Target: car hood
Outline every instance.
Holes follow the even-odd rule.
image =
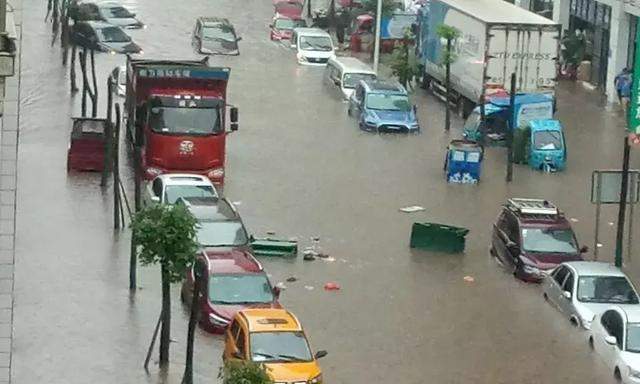
[[[526,259],[528,259],[537,267],[544,270],[555,268],[559,264],[563,262],[572,261],[581,261],[583,260],[582,256],[578,253],[574,254],[558,253],[533,253],[529,252],[525,254]]]
[[[232,42],[212,40],[202,39],[201,42],[201,49],[205,51],[209,51],[215,54],[230,55],[234,55],[238,54],[238,47],[236,42]]]
[[[279,382],[283,381],[288,382],[306,382],[312,379],[321,373],[321,371],[316,361],[310,362],[302,362],[280,363],[266,363],[265,366],[268,374],[275,382]]]
[[[214,313],[229,320],[233,319],[234,317],[239,311],[252,308],[281,308],[280,304],[276,302],[271,302],[267,303],[255,303],[251,304],[231,305],[225,305],[210,303],[210,306]]]
[[[329,51],[324,51],[306,50],[302,50],[301,49],[300,54],[306,57],[319,58],[330,58],[334,56],[335,56],[335,54],[333,50]]]
[[[622,359],[623,360],[625,364],[629,366],[635,370],[640,370],[640,353],[628,352],[629,351],[624,351],[620,353],[621,360]]]
[[[137,53],[141,50],[139,46],[133,42],[101,42],[100,44],[105,47],[109,50],[115,51],[117,53]]]
[[[142,23],[135,18],[107,18],[106,21],[107,23],[121,27],[141,27]]]
[[[370,110],[369,113],[371,115],[377,120],[381,123],[396,123],[409,124],[415,121],[415,117],[413,111],[392,111],[374,110]]]

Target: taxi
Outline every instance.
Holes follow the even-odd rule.
[[[313,355],[303,329],[296,316],[284,309],[247,309],[238,312],[227,329],[225,335],[225,348],[223,358],[225,363],[233,361],[250,361],[264,365],[268,374],[276,384],[322,384],[322,372],[316,360],[327,355],[327,351],[319,351]]]

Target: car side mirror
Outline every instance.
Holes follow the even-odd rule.
[[[333,79],[333,81],[336,86],[340,86],[341,84],[341,83],[340,79]]]
[[[238,117],[239,113],[238,108],[234,107],[233,106],[230,110],[230,120],[231,122],[230,127],[231,131],[237,131],[239,126],[238,125]]]
[[[317,351],[314,357],[316,358],[314,359],[319,359],[324,357],[327,356],[328,352],[325,350],[319,350],[321,351]]]
[[[281,292],[281,288],[276,286],[277,287],[273,287],[273,293],[276,299],[279,299]]]
[[[512,241],[508,241],[506,244],[506,247],[511,250],[513,249],[517,249],[518,247],[518,245]]]
[[[236,40],[236,42],[238,42],[242,40],[242,37],[237,37]]]
[[[567,291],[563,291],[563,297],[568,300],[570,300],[572,296],[571,292]]]
[[[581,253],[587,253],[589,251],[589,247],[587,246],[582,246],[579,251]]]
[[[616,345],[617,343],[617,338],[614,336],[606,336],[605,339],[604,339],[607,344],[612,345]]]
[[[152,195],[151,198],[152,201],[158,203],[160,202],[160,197],[155,195]]]

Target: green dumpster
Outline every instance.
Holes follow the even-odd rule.
[[[410,242],[410,247],[434,251],[449,253],[459,253],[464,251],[465,247],[465,237],[469,231],[469,229],[434,223],[413,223]]]
[[[266,238],[264,239],[251,239],[251,245],[253,252],[256,256],[287,257],[296,257],[298,253],[298,245],[296,241],[283,240],[277,239]]]

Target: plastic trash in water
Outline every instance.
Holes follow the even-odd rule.
[[[324,285],[324,289],[328,291],[331,291],[340,290],[340,285],[334,282],[328,282]]]
[[[412,213],[421,211],[425,211],[425,208],[421,206],[413,205],[415,206],[409,206],[402,208],[400,208],[400,211],[407,213]]]
[[[295,282],[299,279],[294,276],[292,276],[286,279],[287,282]]]
[[[466,282],[471,283],[475,281],[474,277],[467,275],[468,276],[464,276],[463,280]]]

